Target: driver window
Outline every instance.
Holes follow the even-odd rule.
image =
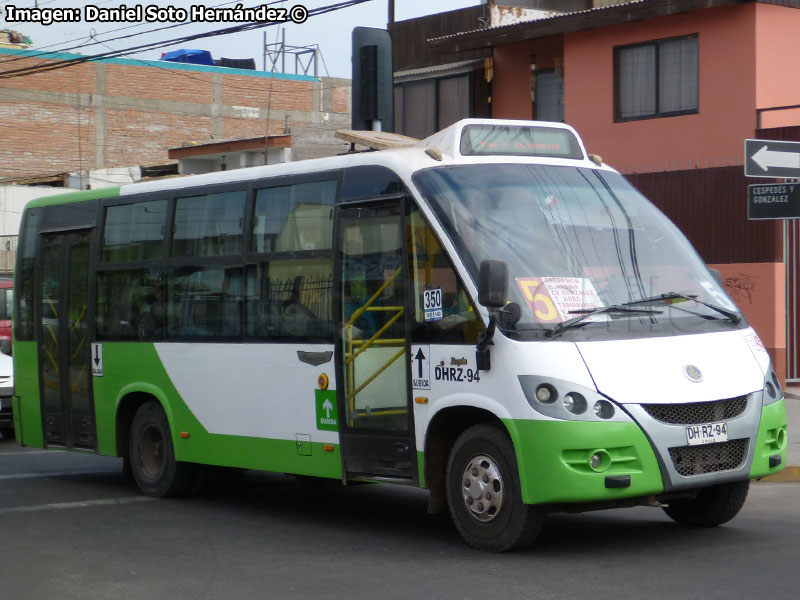
[[[410,285],[413,291],[414,315],[411,321],[413,342],[468,344],[477,343],[477,336],[484,326],[457,274],[434,232],[418,208],[412,207],[408,220],[409,260],[412,281]]]

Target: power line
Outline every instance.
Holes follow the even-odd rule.
[[[126,49],[55,61],[44,65],[37,65],[0,72],[0,79],[30,75],[68,67],[87,62],[100,60],[160,48],[176,45],[202,38],[220,36],[272,26],[278,24],[275,22],[253,22],[168,40],[143,44]],[[336,11],[372,1],[373,0],[345,0],[345,1],[319,8],[306,11],[306,19],[311,17]]]

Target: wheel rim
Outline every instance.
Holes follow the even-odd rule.
[[[489,523],[497,518],[503,507],[505,485],[503,481],[501,470],[495,460],[486,455],[477,455],[469,461],[463,472],[462,479],[462,498],[468,514],[476,521],[483,524]]]
[[[149,426],[143,431],[139,451],[142,470],[147,477],[154,478],[160,474],[164,466],[165,461],[164,450],[164,441],[160,431],[155,426]]]

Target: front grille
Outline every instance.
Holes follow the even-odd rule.
[[[680,475],[685,476],[699,475],[735,469],[740,466],[745,457],[747,445],[747,439],[737,439],[729,441],[704,445],[670,448],[669,452],[675,468]]]
[[[646,404],[642,406],[648,414],[662,423],[686,425],[708,423],[734,418],[742,414],[747,406],[747,396],[741,396],[735,398],[715,401],[678,404]]]

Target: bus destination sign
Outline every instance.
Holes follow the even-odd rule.
[[[800,218],[800,183],[780,183],[776,184],[756,184],[748,186],[748,220],[773,219]]]

